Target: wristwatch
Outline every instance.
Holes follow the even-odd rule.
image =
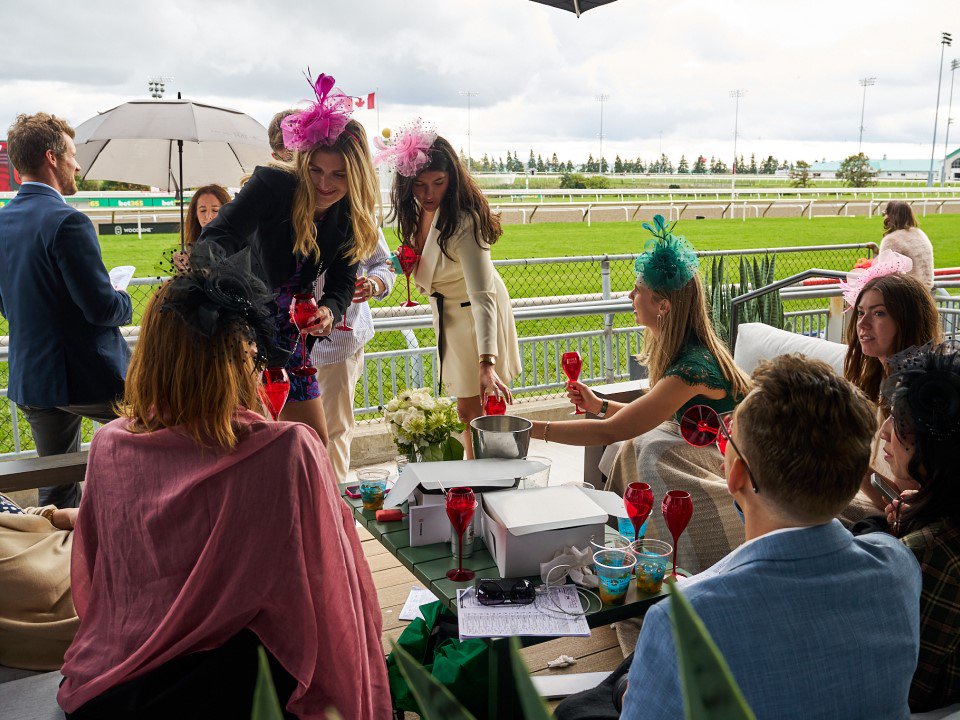
[[[603,419],[606,415],[609,407],[609,402],[607,399],[603,399],[599,410],[595,417]]]
[[[486,364],[492,366],[496,366],[496,356],[487,354],[485,355],[479,355],[479,362],[481,365]]]

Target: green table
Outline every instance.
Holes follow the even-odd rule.
[[[340,490],[344,500],[352,509],[357,522],[362,525],[412,572],[416,578],[453,612],[457,613],[456,592],[472,586],[474,581],[456,583],[446,578],[446,572],[457,567],[448,542],[410,548],[408,520],[383,524],[375,520],[375,511],[365,510],[360,500],[345,496],[346,484],[340,484]],[[515,693],[507,638],[487,639],[490,648],[489,661],[490,695],[488,709],[489,718],[522,718]],[[596,601],[587,610],[586,620],[590,629],[630,618],[642,617],[648,607],[667,595],[665,590],[653,595],[638,594],[632,582],[625,603],[620,606],[597,606]],[[473,556],[464,560],[464,567],[474,571],[477,577],[500,579],[495,562],[486,549],[482,539],[475,539]],[[555,639],[550,637],[520,637],[522,646],[529,646]],[[540,585],[540,577],[530,578],[530,580]]]

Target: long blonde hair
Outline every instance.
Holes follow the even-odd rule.
[[[253,360],[236,332],[222,332],[209,339],[203,337],[187,325],[176,312],[163,312],[163,304],[174,278],[161,287],[150,300],[142,318],[140,335],[128,368],[124,398],[117,408],[118,414],[132,420],[127,429],[135,433],[145,433],[178,426],[201,447],[211,445],[227,450],[233,449],[241,439],[235,416],[240,407],[258,408],[257,383]]]
[[[347,259],[351,262],[360,262],[371,256],[378,242],[378,223],[380,199],[379,186],[373,166],[364,126],[352,119],[332,146],[318,144],[309,150],[295,153],[292,163],[274,163],[274,165],[295,174],[298,180],[293,203],[291,219],[295,234],[294,250],[299,256],[321,259],[315,222],[316,202],[316,193],[309,174],[310,159],[315,151],[335,151],[341,154],[345,161],[348,190],[344,200],[350,213],[353,235],[352,243],[347,253]]]
[[[663,318],[658,334],[647,328],[644,335],[643,351],[636,359],[648,367],[651,386],[655,385],[664,375],[667,370],[678,358],[687,342],[692,339],[699,341],[716,360],[722,374],[732,386],[731,394],[736,400],[744,397],[751,387],[749,377],[736,366],[726,346],[716,334],[709,319],[702,282],[697,273],[679,290],[671,292],[653,292],[654,299],[658,301],[665,299],[670,302],[670,310]]]

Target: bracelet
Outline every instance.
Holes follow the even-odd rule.
[[[545,443],[549,443],[548,436],[551,421],[547,421],[544,427],[543,439]]]
[[[609,406],[609,402],[607,399],[603,399],[601,404],[600,409],[596,415],[597,418],[603,418],[606,416]]]

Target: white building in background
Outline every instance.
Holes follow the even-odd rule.
[[[946,156],[943,163],[943,176],[947,182],[960,182],[960,146]]]
[[[873,169],[878,172],[877,179],[889,181],[913,181],[926,180],[930,167],[930,159],[870,159],[870,164]],[[824,161],[811,163],[810,173],[813,178],[834,179],[842,164],[838,161]],[[933,179],[935,183],[939,183],[944,163],[935,162],[934,167]],[[956,172],[960,172],[960,148],[946,157],[948,161],[952,158],[957,158]],[[952,176],[948,174],[948,182]],[[956,177],[960,181],[960,174]]]

